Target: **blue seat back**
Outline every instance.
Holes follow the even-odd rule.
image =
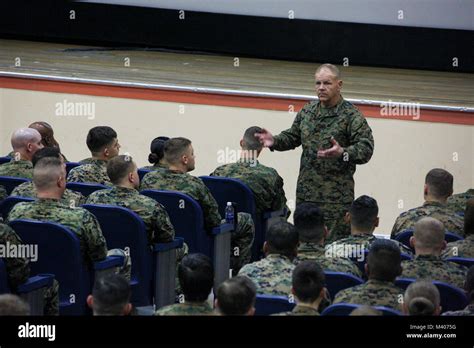
[[[151,190],[143,190],[140,193],[156,200],[164,206],[174,227],[176,236],[183,238],[189,247],[189,251],[193,253],[198,252],[202,253],[212,258],[213,250],[213,241],[211,235],[204,228],[203,212],[198,202],[188,195],[175,191]]]
[[[0,294],[9,293],[10,293],[10,289],[7,272],[5,263],[3,259],[4,258],[0,258]]]
[[[338,303],[332,305],[328,307],[322,312],[321,316],[349,316],[353,310],[354,310],[362,306],[357,304],[342,303]],[[384,316],[398,316],[402,315],[402,313],[391,308],[386,307],[382,306],[375,306],[374,309],[381,311]]]
[[[81,163],[77,162],[68,162],[64,163],[66,164],[66,174],[67,172],[66,177],[72,169],[81,165]]]
[[[331,297],[331,300],[333,300],[335,296],[339,291],[355,286],[363,284],[364,280],[351,274],[340,272],[325,271],[326,284],[326,288],[327,288]]]
[[[145,306],[153,304],[152,297],[153,261],[151,249],[148,243],[146,228],[141,218],[134,212],[128,209],[122,207],[110,205],[95,205],[87,204],[82,206],[96,216],[107,243],[108,249],[119,248],[125,250],[130,256],[132,261],[131,280],[132,297],[131,302],[136,306]]]
[[[288,297],[283,296],[279,296],[258,294],[256,297],[255,307],[256,311],[255,310],[255,315],[269,315],[278,313],[291,311],[295,306],[295,302],[290,302]]]
[[[402,232],[396,236],[395,237],[394,239],[409,247],[413,249],[410,245],[410,239],[413,235],[413,230],[411,229],[407,229]],[[462,240],[463,238],[456,234],[448,231],[446,231],[445,234],[445,239],[447,243],[453,242],[455,241]]]
[[[10,162],[13,159],[10,157],[6,156],[4,157],[0,157],[0,165],[6,163]]]
[[[34,198],[28,197],[13,196],[9,196],[4,200],[0,203],[0,211],[3,218],[5,220],[7,219],[8,215],[12,209],[17,203],[24,202],[31,202],[35,200]]]
[[[153,170],[139,169],[138,168],[138,174],[141,182],[143,178],[147,173],[148,173],[152,171]]]
[[[455,262],[455,263],[466,266],[468,268],[474,266],[474,258],[469,258],[455,257],[451,257],[446,260],[448,261]]]
[[[60,285],[59,289],[60,311],[60,315],[82,315],[86,313],[86,299],[91,290],[91,276],[88,270],[88,266],[84,263],[81,252],[79,239],[71,230],[57,223],[19,219],[10,222],[10,226],[15,230],[22,240],[24,244],[38,245],[38,260],[35,262],[30,262],[31,273],[36,274],[47,273],[54,274]]]
[[[437,287],[440,293],[440,303],[442,308],[442,312],[449,311],[453,311],[463,309],[468,304],[468,300],[466,295],[463,290],[449,284],[442,282],[436,281],[431,282]],[[412,283],[416,281],[416,279],[410,278],[398,278],[395,282],[396,285],[405,290]]]
[[[30,179],[17,177],[0,176],[0,185],[4,187],[9,195],[10,195],[14,188],[25,182],[31,181]]]
[[[82,193],[82,195],[86,197],[90,195],[92,193],[96,191],[106,189],[110,189],[110,187],[104,185],[92,183],[67,182],[66,187],[71,190],[76,191]]]

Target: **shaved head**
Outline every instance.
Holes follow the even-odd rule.
[[[28,144],[41,142],[41,135],[36,129],[30,128],[20,128],[13,133],[11,139],[11,143],[13,150],[17,151],[25,149],[28,147]]]
[[[445,229],[443,224],[438,220],[434,218],[428,217],[424,217],[417,221],[414,226],[414,237],[416,241],[416,247],[426,249],[436,249],[442,246],[445,239]]]
[[[57,183],[60,178],[65,178],[66,175],[65,166],[62,160],[58,158],[52,157],[46,157],[39,160],[36,164],[34,168],[33,175],[33,182],[38,192],[39,191],[46,191],[57,188]]]

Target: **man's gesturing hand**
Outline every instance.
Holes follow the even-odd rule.
[[[317,155],[318,158],[337,158],[341,156],[343,154],[344,150],[334,138],[331,138],[331,142],[333,146],[331,148],[324,150],[318,150]]]
[[[257,133],[254,134],[254,135],[260,142],[264,147],[271,147],[274,143],[274,139],[272,134],[267,130],[263,128],[261,132]]]

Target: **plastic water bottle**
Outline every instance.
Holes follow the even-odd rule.
[[[225,211],[225,217],[226,223],[229,223],[234,224],[235,218],[235,213],[234,208],[232,204],[232,202],[227,202],[227,205]]]

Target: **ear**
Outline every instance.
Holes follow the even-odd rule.
[[[326,225],[325,224],[323,233],[324,239],[327,239],[330,234],[330,233]]]
[[[411,237],[410,238],[409,243],[412,248],[415,248],[416,241],[414,236],[413,236]]]
[[[379,225],[379,219],[380,221],[379,217],[376,217],[374,224],[374,227],[378,227]]]
[[[125,316],[130,314],[130,313],[132,310],[132,305],[131,303],[127,303],[125,307],[124,308],[123,313]]]
[[[93,307],[93,297],[92,295],[88,295],[87,299],[86,300],[88,307],[92,309]]]
[[[267,254],[269,247],[268,249],[268,245],[266,241],[265,241],[263,245],[263,250],[264,254]]]
[[[295,295],[295,292],[293,287],[292,286],[290,291],[292,295]]]
[[[244,141],[242,138],[239,143],[241,145],[239,146],[243,148]]]
[[[214,308],[216,309],[220,308],[219,307],[218,299],[216,297],[214,300]]]
[[[247,313],[247,316],[254,316],[255,314],[255,307],[251,307]]]
[[[181,160],[183,164],[187,164],[188,162],[188,156],[185,154],[183,154],[181,158]]]
[[[409,315],[407,303],[406,305],[405,301],[403,301],[402,306],[402,313],[405,315]]]
[[[344,220],[346,224],[350,224],[351,220],[350,213],[348,212],[346,212],[344,218]]]
[[[342,80],[338,80],[337,83],[338,88],[341,89],[343,85],[343,81]]]
[[[324,299],[326,295],[327,291],[327,288],[323,287],[320,292],[319,296],[318,296],[320,299]]]
[[[424,184],[424,195],[428,195],[429,193],[429,188],[427,184]]]
[[[368,263],[365,263],[364,268],[365,273],[368,277],[369,276],[369,272],[370,272],[369,268]]]
[[[447,248],[447,244],[446,240],[443,240],[441,247],[441,250],[445,250]]]

